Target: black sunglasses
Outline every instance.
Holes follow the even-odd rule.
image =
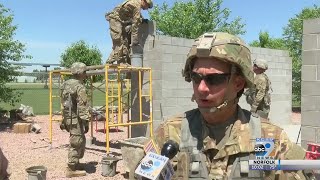
[[[216,73],[205,75],[205,76],[201,74],[195,72],[191,72],[191,78],[194,83],[199,84],[203,80],[209,85],[218,85],[222,84],[228,79],[231,74],[229,73]]]

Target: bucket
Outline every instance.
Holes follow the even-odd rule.
[[[120,159],[116,157],[106,156],[107,157],[103,157],[101,162],[102,166],[102,176],[109,177],[111,177],[115,176],[116,173],[116,169],[117,163]]]
[[[143,63],[142,65],[143,54],[137,53],[133,54],[131,54],[131,65],[134,66],[138,67],[142,67]]]
[[[28,174],[28,180],[46,180],[46,178],[47,168],[43,166],[33,166],[26,169],[26,170]]]

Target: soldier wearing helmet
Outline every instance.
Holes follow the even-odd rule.
[[[252,88],[247,90],[245,94],[247,102],[251,105],[251,110],[250,110],[254,115],[259,116],[263,120],[268,120],[268,116],[270,111],[271,98],[269,90],[270,91],[272,91],[271,84],[271,82],[265,72],[268,68],[268,65],[266,60],[262,59],[256,59],[253,63],[253,70],[255,74],[254,83],[255,86]]]
[[[77,177],[86,175],[83,165],[81,165],[79,161],[84,155],[86,141],[85,136],[89,129],[89,121],[88,100],[85,87],[83,84],[83,82],[86,77],[86,64],[79,62],[74,62],[71,67],[70,70],[73,76],[74,77],[64,82],[61,87],[61,96],[63,108],[63,120],[60,126],[61,130],[67,130],[70,134],[69,140],[70,144],[68,155],[68,166],[66,172],[66,177]]]
[[[148,19],[143,19],[140,11],[141,9],[146,10],[152,8],[153,4],[152,0],[127,0],[124,2],[115,8],[114,8],[112,12],[108,12],[105,16],[107,21],[109,21],[110,31],[111,38],[113,43],[112,51],[108,58],[106,63],[112,63],[116,61],[119,63],[124,63],[131,64],[129,55],[130,53],[130,40],[132,45],[139,45],[138,35],[138,31],[139,27],[142,22],[148,22]]]
[[[278,159],[303,159],[305,155],[304,149],[291,142],[285,132],[280,128],[268,122],[261,122],[258,118],[252,117],[250,112],[241,108],[238,104],[238,102],[245,88],[249,88],[253,86],[253,73],[251,67],[251,53],[246,44],[239,38],[233,35],[226,33],[217,32],[215,33],[205,33],[197,39],[188,54],[183,74],[184,77],[187,82],[192,82],[193,90],[193,96],[192,100],[197,103],[198,108],[186,112],[182,114],[164,121],[157,129],[152,139],[156,145],[158,152],[162,152],[163,147],[167,147],[168,142],[172,143],[179,151],[171,161],[174,167],[175,171],[174,175],[172,179],[245,179],[249,177],[251,179],[305,179],[304,175],[301,171],[279,172],[270,171],[266,172],[248,170],[248,159],[255,159],[254,147],[256,138],[271,138],[275,139],[275,147],[271,155]]]

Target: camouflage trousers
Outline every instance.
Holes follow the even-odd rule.
[[[83,158],[85,150],[85,148],[86,140],[84,135],[75,135],[71,134],[69,138],[70,144],[70,146],[68,154],[68,165],[69,167],[73,167],[79,163],[79,159]]]
[[[118,61],[118,63],[127,63],[131,64],[130,61],[130,45],[129,47],[130,39],[130,34],[125,31],[125,28],[122,23],[115,19],[111,19],[113,18],[109,19],[110,33],[113,45],[111,54],[109,56],[106,63],[110,63],[110,64],[116,61]]]

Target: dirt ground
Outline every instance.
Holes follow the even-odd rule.
[[[49,143],[49,116],[37,116],[32,119],[41,126],[41,133],[37,134],[33,133],[25,134],[16,134],[10,131],[12,130],[3,125],[0,126],[0,146],[10,163],[11,180],[18,180],[27,179],[27,175],[26,168],[33,166],[43,166],[47,167],[47,179],[65,179],[65,172],[67,160],[68,140],[69,134],[65,131],[61,131],[59,127],[59,123],[55,122],[53,124],[53,136],[52,147]],[[94,122],[94,136],[97,140],[95,144],[90,146],[87,146],[84,158],[79,161],[82,163],[87,163],[85,169],[87,173],[87,176],[79,178],[70,178],[73,179],[90,179],[94,180],[103,179],[126,179],[125,174],[124,163],[121,159],[117,164],[117,171],[115,177],[103,177],[101,174],[101,160],[105,153],[105,135],[102,130],[103,126],[103,122],[99,122],[98,127],[99,131],[95,132],[96,127]],[[121,154],[120,147],[116,140],[127,139],[127,128],[118,128],[122,132],[117,132],[114,130],[110,133],[111,145],[110,152],[121,158]],[[301,113],[292,113],[292,124],[301,124]],[[85,135],[89,138],[90,132]]]
[[[10,163],[10,170],[11,174],[10,179],[15,180],[20,180],[27,179],[28,175],[26,168],[33,166],[43,166],[47,167],[47,179],[71,179],[69,178],[65,178],[65,172],[67,160],[69,135],[68,132],[60,130],[58,121],[53,123],[53,136],[52,147],[50,147],[49,140],[49,116],[37,116],[32,119],[41,126],[41,133],[37,134],[33,133],[25,134],[16,134],[2,125],[0,131],[0,146]],[[94,125],[94,136],[97,140],[95,145],[87,146],[84,158],[79,161],[82,163],[86,163],[85,169],[87,173],[87,176],[79,178],[70,178],[73,179],[90,179],[94,180],[103,179],[126,179],[125,176],[124,164],[122,160],[117,163],[116,174],[114,177],[105,177],[101,175],[101,162],[102,158],[105,154],[106,146],[105,141],[105,135],[103,132],[103,122],[99,122],[98,127],[99,131],[95,133],[95,122]],[[128,138],[126,128],[119,128],[120,132],[111,131],[110,138],[112,141],[111,146],[115,148],[110,148],[110,152],[121,158],[121,152],[119,144],[115,141]],[[90,131],[85,136],[90,137]]]

